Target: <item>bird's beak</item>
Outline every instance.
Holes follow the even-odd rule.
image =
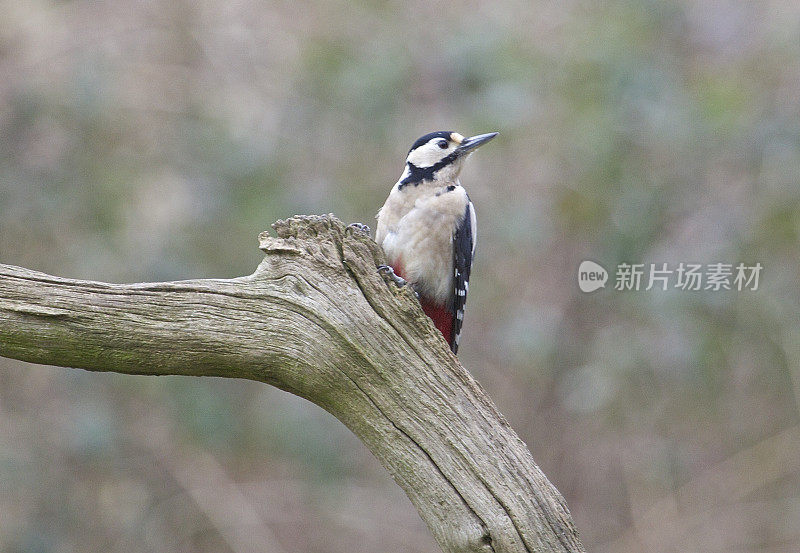
[[[489,133],[477,135],[470,137],[462,138],[459,145],[456,150],[461,155],[469,153],[475,150],[475,149],[489,141],[498,135],[497,131]]]

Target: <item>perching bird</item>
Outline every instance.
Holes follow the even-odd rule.
[[[441,131],[424,135],[415,142],[408,153],[404,171],[377,215],[376,242],[382,246],[394,274],[408,282],[418,294],[423,309],[447,340],[453,352],[457,354],[476,239],[476,224],[474,207],[458,178],[465,159],[478,147],[495,137],[496,132],[466,137],[454,132]]]

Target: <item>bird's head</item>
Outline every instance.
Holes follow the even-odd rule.
[[[419,138],[412,146],[407,156],[405,170],[399,182],[401,188],[409,184],[415,186],[423,182],[444,183],[452,182],[457,178],[465,159],[480,146],[495,137],[499,133],[495,132],[468,137],[449,131],[440,131],[427,134]]]

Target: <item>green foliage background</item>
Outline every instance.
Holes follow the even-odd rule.
[[[236,276],[251,273],[260,259],[255,236],[275,220],[297,213],[335,213],[344,220],[372,223],[415,137],[438,129],[502,134],[472,158],[461,178],[479,210],[479,241],[460,357],[497,403],[568,501],[590,552],[795,552],[800,550],[800,185],[800,9],[796,3],[668,0],[439,2],[71,1],[0,1],[0,261],[65,276],[117,282]],[[435,545],[408,501],[355,438],[317,407],[260,384],[209,379],[122,377],[35,366],[0,359],[0,550],[12,552],[125,551],[254,551],[279,552],[434,551]],[[603,263],[760,262],[764,267],[758,291],[578,291],[576,268],[586,258]]]

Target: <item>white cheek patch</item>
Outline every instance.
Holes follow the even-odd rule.
[[[454,145],[448,145],[447,149],[442,149],[438,146],[438,142],[442,140],[441,138],[436,138],[410,152],[408,156],[407,161],[420,168],[426,168],[436,164],[449,154],[455,149]]]

